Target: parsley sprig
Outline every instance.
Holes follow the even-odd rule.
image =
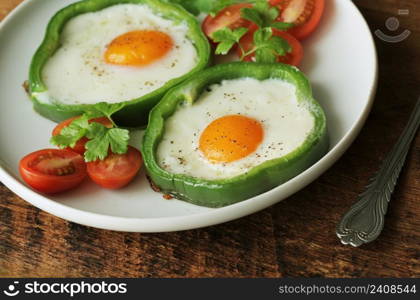
[[[89,114],[95,118],[104,116],[108,118],[110,120],[114,127],[117,127],[112,118],[112,115],[122,109],[125,105],[124,103],[117,103],[111,104],[104,102],[100,102],[91,107],[93,108],[88,111],[88,115]]]
[[[86,162],[89,162],[97,160],[104,160],[108,155],[110,150],[116,154],[122,154],[127,153],[129,137],[129,131],[126,129],[118,128],[112,119],[112,115],[123,107],[123,104],[110,104],[102,102],[97,104],[90,110],[71,122],[68,126],[62,129],[59,135],[53,136],[50,141],[50,143],[61,148],[65,148],[69,147],[74,148],[78,140],[86,136],[89,140],[85,145],[86,149],[84,156]],[[104,125],[97,122],[89,122],[90,119],[106,116],[114,126],[110,129]]]
[[[240,40],[248,31],[248,29],[243,27],[239,28],[233,30],[227,27],[217,31],[212,35],[213,39],[218,45],[216,49],[215,53],[218,54],[226,55],[230,50],[237,42],[238,44]]]
[[[284,39],[273,34],[273,29],[286,30],[292,27],[293,23],[278,22],[277,19],[280,13],[278,8],[269,4],[267,0],[253,0],[254,5],[251,7],[241,8],[241,17],[248,20],[259,26],[253,35],[253,48],[245,50],[239,41],[250,30],[242,27],[232,30],[228,28],[223,28],[213,33],[213,38],[215,42],[219,43],[215,54],[227,54],[236,43],[239,46],[242,54],[240,58],[242,61],[246,57],[255,53],[255,61],[269,63],[275,62],[278,56],[284,56],[292,50],[288,42]]]
[[[250,50],[246,52],[242,49],[241,54],[242,52],[241,60],[250,55],[255,53],[255,61],[263,63],[272,63],[276,62],[278,56],[283,56],[290,52],[291,48],[289,44],[286,40],[282,38],[277,36],[273,36],[273,32],[271,27],[265,27],[259,29],[255,32],[253,37],[254,41],[254,47]]]
[[[97,160],[103,160],[107,157],[109,152],[109,147],[113,153],[118,154],[123,154],[127,152],[128,143],[129,137],[129,132],[127,129],[115,128],[108,128],[100,123],[92,122],[89,126],[86,136],[89,140],[86,144],[85,161],[89,162]]]

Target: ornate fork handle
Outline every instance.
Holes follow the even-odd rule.
[[[416,135],[420,122],[420,99],[418,99],[408,123],[399,139],[383,162],[381,168],[377,173],[370,181],[365,192],[359,196],[359,201],[354,204],[342,218],[337,227],[336,233],[343,244],[349,244],[356,247],[374,240],[380,235],[384,225],[384,219],[391,196],[404,163],[412,141]]]

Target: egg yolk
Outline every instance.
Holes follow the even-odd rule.
[[[173,41],[171,37],[165,33],[159,31],[149,30],[139,30],[126,33],[117,37],[109,44],[105,53],[105,61],[110,64],[129,66],[142,66],[147,65],[165,56],[173,47]]]
[[[213,163],[229,163],[243,158],[254,152],[263,140],[263,134],[264,134],[262,126],[257,120],[241,115],[228,115],[215,120],[207,126],[200,136],[199,145],[199,149],[207,159]]]

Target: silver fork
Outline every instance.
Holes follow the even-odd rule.
[[[420,97],[416,104],[408,122],[402,134],[392,149],[383,162],[381,167],[377,173],[370,181],[365,192],[359,196],[359,201],[354,204],[342,218],[337,227],[336,233],[343,244],[349,244],[356,247],[374,240],[379,236],[384,226],[384,217],[386,213],[391,196],[404,163],[412,141],[416,135],[420,122]]]

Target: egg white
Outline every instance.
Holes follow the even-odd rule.
[[[38,97],[42,100],[51,102],[55,101],[65,104],[93,104],[99,102],[117,103],[138,98],[151,92],[162,86],[168,81],[186,74],[195,67],[198,59],[197,52],[191,40],[187,38],[188,28],[185,23],[177,24],[156,14],[147,5],[125,4],[111,6],[98,12],[86,13],[72,18],[65,26],[61,35],[61,46],[47,62],[42,73],[42,78],[49,91]],[[149,65],[142,67],[120,66],[108,64],[104,61],[104,54],[109,43],[122,34],[137,30],[156,30],[166,33],[173,39],[174,48],[161,59]]]
[[[193,177],[211,180],[228,178],[245,173],[254,167],[266,161],[286,155],[301,145],[314,127],[314,118],[307,107],[300,105],[297,100],[295,86],[282,80],[272,79],[260,81],[250,78],[227,80],[211,86],[192,104],[185,104],[179,107],[173,115],[166,120],[164,135],[157,149],[157,159],[160,166],[171,173],[188,175]],[[256,119],[262,124],[264,131],[264,139],[255,152],[244,158],[230,163],[212,163],[205,158],[199,148],[200,135],[211,122],[221,117],[234,114],[239,114]]]

